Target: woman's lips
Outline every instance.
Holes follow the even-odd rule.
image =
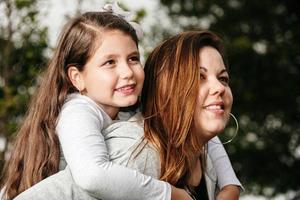
[[[221,105],[212,105],[204,107],[205,110],[212,112],[216,114],[223,114],[224,112],[224,110]]]
[[[216,114],[223,114],[224,112],[224,105],[223,101],[219,101],[211,103],[206,106],[204,106],[204,109],[208,111],[212,112]]]

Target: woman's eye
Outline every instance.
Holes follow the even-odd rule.
[[[201,74],[200,75],[200,80],[205,80],[205,75]]]
[[[224,84],[227,85],[229,84],[229,77],[223,76],[218,79]]]

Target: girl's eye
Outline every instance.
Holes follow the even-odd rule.
[[[140,57],[138,56],[132,56],[129,58],[129,62],[134,62],[132,63],[140,62]]]
[[[115,61],[111,59],[112,60],[108,60],[101,65],[103,66],[110,66],[115,64]]]
[[[220,77],[219,79],[224,85],[228,85],[229,83],[229,77],[225,76]]]

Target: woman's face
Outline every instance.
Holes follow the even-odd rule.
[[[199,133],[203,135],[203,139],[207,141],[222,131],[223,131],[226,126],[232,106],[233,98],[229,84],[229,76],[226,70],[222,57],[218,51],[215,48],[208,46],[201,48],[199,55],[200,57],[200,64],[199,62],[200,72],[200,82],[199,91],[195,113],[194,118],[196,130]]]

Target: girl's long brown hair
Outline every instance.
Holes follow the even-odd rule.
[[[145,138],[157,148],[160,154],[161,166],[161,179],[174,185],[181,186],[186,185],[189,173],[202,151],[205,141],[202,141],[201,134],[197,132],[194,127],[194,114],[200,84],[199,53],[202,47],[207,46],[211,46],[215,48],[223,55],[223,49],[221,45],[219,37],[212,33],[207,31],[189,31],[177,35],[168,39],[155,48],[148,58],[145,65],[145,80],[141,98],[142,108],[142,113],[145,119],[144,124]]]
[[[45,178],[57,172],[60,158],[60,151],[58,138],[55,132],[56,123],[59,113],[67,95],[78,90],[71,84],[67,74],[68,66],[75,66],[81,71],[88,60],[99,46],[101,34],[105,30],[119,30],[127,34],[138,44],[138,40],[134,29],[125,20],[110,13],[102,12],[88,12],[70,21],[64,28],[59,40],[58,45],[40,84],[32,100],[24,122],[18,131],[11,156],[5,166],[4,173],[4,180],[2,184],[4,188],[4,199],[11,200],[20,193]]]

